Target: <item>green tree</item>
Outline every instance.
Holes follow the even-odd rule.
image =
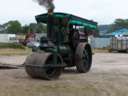
[[[128,28],[128,19],[116,19],[113,24],[110,25],[109,32],[111,32],[124,28]]]
[[[13,33],[17,34],[21,32],[22,28],[20,22],[16,20],[14,21],[10,21],[3,25],[7,26],[6,27],[7,32],[9,33]]]
[[[37,26],[37,24],[35,23],[30,23],[29,27],[29,31],[34,32],[36,32]]]
[[[42,24],[43,23],[38,23],[37,26],[36,32],[39,33],[46,33],[47,32],[47,28],[46,25]]]
[[[30,23],[29,27],[31,32],[42,33],[46,32],[47,28],[45,27],[47,26],[41,23]]]
[[[22,27],[22,34],[24,34],[28,33],[29,29],[30,29],[29,26],[30,25],[25,25],[23,26]]]

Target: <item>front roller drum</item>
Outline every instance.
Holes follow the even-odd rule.
[[[60,76],[63,69],[61,66],[62,62],[61,58],[58,56],[57,59],[57,63],[58,64],[54,65],[54,56],[50,53],[42,52],[40,53],[33,53],[32,55],[28,56],[26,60],[24,66],[25,64],[25,69],[28,75],[33,78],[38,78],[48,80],[56,79],[60,77],[58,76]]]
[[[83,73],[85,73],[89,71],[91,67],[92,63],[92,53],[91,46],[89,44],[85,43],[79,43],[77,49],[76,48],[75,59],[75,64],[78,72]]]

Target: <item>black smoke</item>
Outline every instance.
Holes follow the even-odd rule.
[[[55,7],[53,3],[53,0],[32,0],[38,2],[39,5],[44,6],[47,10],[52,9],[53,11]]]

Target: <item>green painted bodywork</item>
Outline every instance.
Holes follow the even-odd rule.
[[[69,20],[69,24],[75,25],[84,26],[89,29],[96,30],[97,30],[97,23],[93,21],[82,18],[71,14],[57,12],[52,14],[54,15],[53,16],[57,18],[63,18],[61,19],[66,18],[70,19]],[[48,14],[43,14],[36,16],[36,18],[37,22],[41,22],[47,24],[48,16]]]
[[[66,62],[68,57],[68,62],[71,62],[72,61],[74,57],[73,56],[75,52],[76,48],[73,48],[72,46],[69,38],[70,34],[69,32],[73,32],[71,30],[75,27],[76,29],[76,26],[82,26],[82,28],[87,29],[89,29],[89,31],[97,31],[98,27],[97,29],[97,23],[93,21],[82,18],[71,14],[61,13],[46,14],[48,13],[44,14],[43,14],[36,16],[36,20],[38,23],[42,23],[47,24],[47,36],[48,40],[54,44],[54,46],[50,47],[50,45],[45,42],[42,42],[42,47],[40,44],[40,49],[46,52],[50,52],[52,53],[54,57],[53,60],[54,60],[53,63],[54,64],[56,65],[57,63],[58,54],[59,56],[63,56],[63,60],[66,60]],[[43,46],[43,43],[45,43],[49,46],[47,47]],[[86,41],[84,40],[84,42],[88,42]],[[58,21],[58,22],[56,21],[57,19]],[[65,23],[66,21],[66,24],[63,24]],[[64,20],[66,19],[67,21]],[[62,21],[63,23],[61,23]],[[85,38],[87,38],[86,36]]]

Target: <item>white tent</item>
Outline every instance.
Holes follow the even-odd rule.
[[[16,38],[16,34],[0,34],[0,43],[8,43],[17,42]]]

